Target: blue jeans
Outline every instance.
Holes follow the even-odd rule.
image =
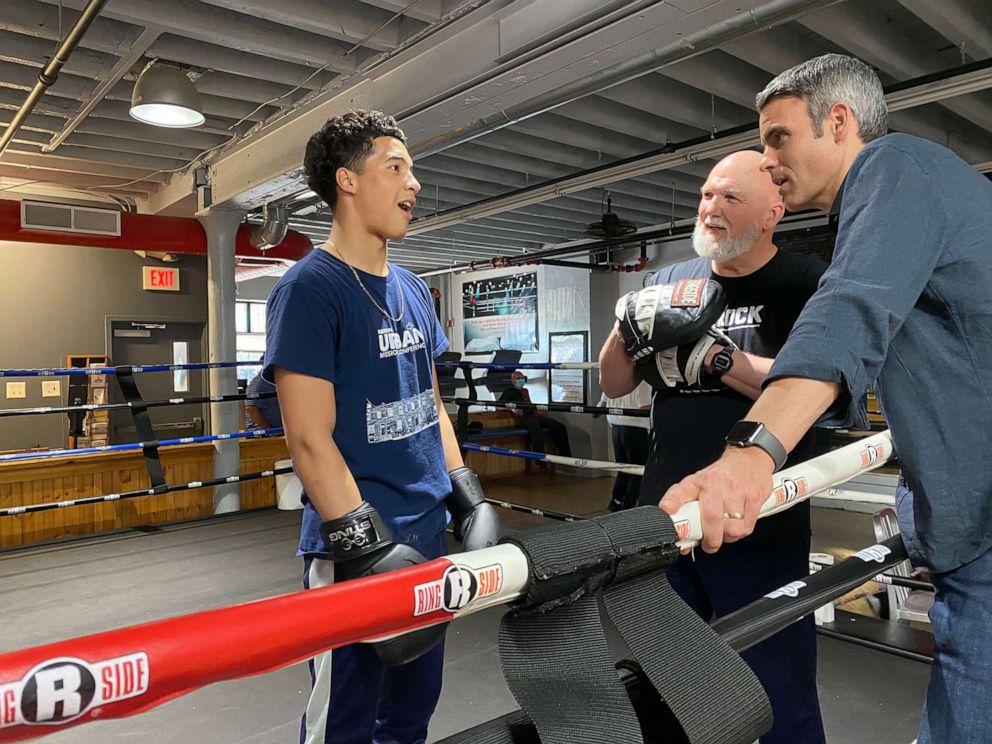
[[[341,647],[309,660],[312,690],[309,702],[301,723],[300,744],[424,744],[430,720],[441,691],[444,646],[443,641],[419,658],[405,665],[389,667],[383,665],[371,644],[359,643]],[[305,560],[304,585],[308,590],[333,583],[333,562],[308,556]],[[442,531],[438,536],[417,547],[428,560],[447,554],[446,533]]]
[[[992,549],[971,562],[950,572],[931,575],[936,590],[935,601],[930,613],[935,643],[935,655],[919,737],[918,744],[987,744],[992,741],[992,619]]]

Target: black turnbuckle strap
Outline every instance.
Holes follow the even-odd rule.
[[[144,444],[142,451],[151,486],[156,489],[166,484],[163,467],[160,459],[159,444],[155,436],[147,407],[137,385],[131,364],[115,367],[116,376],[125,399],[130,405],[129,409],[134,423],[138,440]]]
[[[772,712],[766,693],[754,674],[741,657],[723,642],[712,630],[672,589],[662,571],[607,588],[603,594],[607,614],[630,649],[632,655],[681,726],[690,744],[750,744],[772,727]]]
[[[504,675],[514,697],[533,722],[542,744],[643,744],[638,717],[615,669],[605,637],[595,596],[587,595],[576,601],[546,612],[509,612],[502,619],[499,638],[499,652]]]

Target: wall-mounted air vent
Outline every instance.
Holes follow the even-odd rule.
[[[21,204],[21,229],[44,230],[102,235],[119,237],[121,233],[120,212],[115,210],[38,202],[23,200]]]

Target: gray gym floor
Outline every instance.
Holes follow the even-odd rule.
[[[149,532],[133,531],[0,553],[0,581],[4,587],[0,616],[0,650],[5,651],[146,621],[296,591],[299,586],[301,563],[293,556],[300,514],[273,510],[163,527]],[[49,736],[46,741],[82,744],[137,740],[151,744],[272,744],[297,741],[298,719],[308,694],[309,680],[305,665],[299,664],[268,675],[213,685],[135,717],[85,725]],[[828,740],[832,744],[909,744],[915,737],[929,666],[831,639],[819,638],[819,687]],[[448,631],[444,691],[431,727],[431,742],[516,708],[501,676],[495,646],[500,607],[458,620]],[[589,513],[588,504],[604,504],[608,481],[559,476],[554,482],[540,475],[499,485],[500,499],[512,492],[530,499],[533,494],[554,492],[557,510],[567,498],[576,513]],[[830,545],[859,549],[873,541],[869,516],[816,508],[813,518],[817,535],[826,535]],[[535,521],[532,517],[503,512],[514,526]]]

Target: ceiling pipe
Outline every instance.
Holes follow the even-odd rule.
[[[0,155],[5,150],[47,89],[55,83],[61,70],[79,43],[87,29],[103,8],[108,0],[90,0],[78,19],[47,64],[38,75],[38,81],[29,93],[25,101],[16,113],[0,139]]]
[[[269,204],[264,206],[262,211],[263,223],[251,226],[251,244],[263,252],[280,244],[284,239],[288,229],[290,213],[288,207]]]
[[[41,148],[43,153],[50,153],[55,151],[75,130],[86,118],[90,113],[123,78],[128,73],[164,31],[160,28],[149,25],[131,45],[126,55],[122,56],[107,76],[90,95],[89,100],[83,103],[77,112],[49,142]]]

